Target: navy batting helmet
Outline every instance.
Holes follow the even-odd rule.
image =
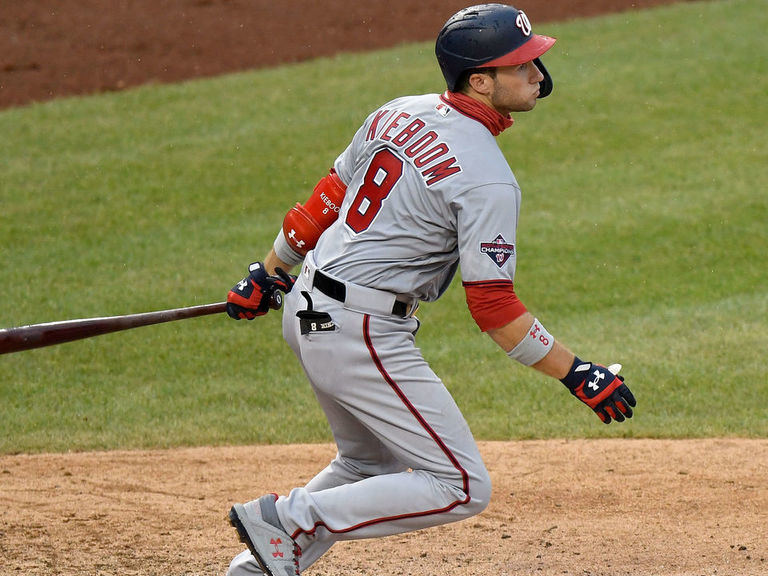
[[[455,90],[462,73],[475,68],[513,66],[533,61],[545,77],[540,83],[539,99],[551,94],[553,84],[550,76],[539,57],[552,47],[555,42],[555,38],[533,34],[529,20],[524,12],[511,6],[500,4],[483,4],[466,8],[458,12],[448,20],[438,35],[435,50],[438,61],[449,90]]]

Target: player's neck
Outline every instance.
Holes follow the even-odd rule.
[[[463,93],[446,91],[442,96],[443,100],[463,114],[472,118],[482,123],[495,137],[514,123],[511,116],[502,114],[487,102],[477,97]]]

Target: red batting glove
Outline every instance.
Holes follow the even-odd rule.
[[[616,375],[604,366],[581,361],[577,356],[567,376],[560,381],[571,391],[571,393],[590,407],[604,423],[609,424],[612,419],[621,422],[633,415],[632,407],[636,407],[636,399],[624,381],[623,377]]]

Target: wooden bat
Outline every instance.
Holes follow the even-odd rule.
[[[80,319],[38,324],[0,330],[0,354],[10,353],[58,344],[138,327],[225,312],[226,302],[216,303],[158,311],[117,316]]]

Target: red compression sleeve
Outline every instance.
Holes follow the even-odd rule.
[[[503,280],[494,280],[496,281],[463,282],[468,307],[473,318],[483,332],[502,327],[525,313],[527,309],[514,292],[514,286],[511,281]]]

